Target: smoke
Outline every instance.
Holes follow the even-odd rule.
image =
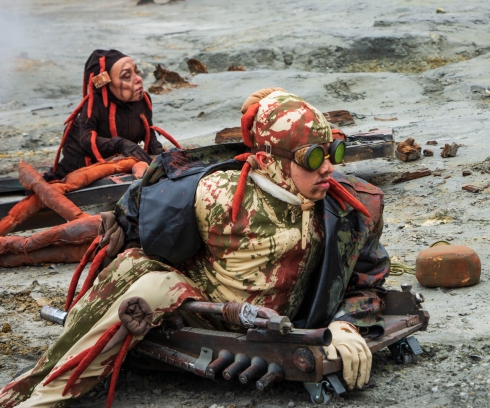
[[[26,56],[24,49],[25,48],[28,25],[27,19],[14,10],[10,9],[6,9],[0,6],[0,58],[2,62],[2,73],[0,76],[0,103],[5,103],[10,101],[14,95],[14,88],[12,79],[15,67],[15,57]]]

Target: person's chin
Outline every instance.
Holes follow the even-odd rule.
[[[307,197],[305,194],[305,197],[312,201],[318,201],[323,199],[326,197],[327,191],[328,190],[320,190],[312,191]]]

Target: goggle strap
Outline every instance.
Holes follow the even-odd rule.
[[[278,147],[274,147],[269,145],[263,145],[259,146],[256,146],[251,148],[252,153],[256,153],[260,151],[263,151],[269,154],[277,155],[278,156],[289,159],[293,161],[295,157],[293,153],[287,150]]]

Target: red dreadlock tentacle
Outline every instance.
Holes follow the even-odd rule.
[[[80,112],[85,104],[89,98],[89,96],[85,94],[82,100],[77,107],[70,115],[65,121],[64,124],[65,125],[70,122],[73,121]]]
[[[108,103],[108,96],[107,87],[105,84],[102,88],[102,96],[104,105],[107,109]]]
[[[150,127],[145,115],[144,114],[140,114],[140,117],[143,122],[144,128],[145,128],[144,151],[147,152],[148,152],[149,145],[150,139]]]
[[[90,348],[88,352],[77,367],[70,376],[62,393],[64,397],[68,391],[74,384],[85,370],[100,353],[105,346],[110,340],[114,335],[122,324],[120,321],[106,330],[95,344],[95,345]]]
[[[244,144],[249,147],[252,147],[253,145],[251,130],[253,123],[254,118],[259,108],[259,102],[256,103],[249,106],[246,112],[241,119],[241,131]]]
[[[87,85],[85,76],[85,72],[83,75],[82,84],[82,94],[84,98],[87,94]]]
[[[91,133],[91,145],[92,151],[95,157],[98,162],[104,163],[105,161],[101,155],[99,151],[96,143],[97,133],[95,130],[92,130]]]
[[[143,96],[148,107],[152,112],[152,104],[149,97],[148,98],[148,94],[144,91],[143,92]]]
[[[181,145],[175,140],[172,136],[162,129],[156,126],[151,126],[150,128],[154,130],[163,136],[169,141],[176,147],[179,149],[182,149]]]
[[[77,355],[70,359],[58,369],[50,375],[47,379],[43,384],[44,387],[65,373],[71,370],[77,366],[86,356],[89,352],[91,348],[88,348]]]
[[[109,122],[111,137],[117,137],[116,117],[116,115],[117,105],[112,102],[110,103],[109,116]]]
[[[104,106],[107,108],[108,104],[108,96],[107,87],[105,84],[102,88],[102,94]],[[106,72],[106,65],[105,56],[99,57],[100,73],[103,73],[105,70]]]
[[[93,281],[94,282],[97,275],[97,271],[104,259],[107,253],[107,246],[100,250],[94,258],[90,267],[89,271],[82,287],[79,293],[75,299],[70,307],[70,311],[77,303],[87,292],[93,285]]]
[[[65,311],[69,311],[80,277],[82,272],[89,260],[99,243],[101,236],[97,236],[92,243],[82,258],[73,275],[71,280],[67,294],[67,297],[65,305]]]
[[[252,153],[244,153],[239,155],[238,155],[234,157],[234,160],[241,161],[246,161],[248,157],[252,155]]]
[[[132,334],[128,334],[125,339],[119,351],[115,360],[114,365],[113,371],[110,383],[106,408],[110,408],[112,404],[114,397],[117,380],[119,375],[121,366],[128,351],[133,337]]]
[[[328,194],[337,201],[340,206],[344,212],[347,208],[345,202],[331,189],[329,189]]]
[[[241,206],[244,197],[247,179],[251,168],[250,163],[246,162],[243,167],[241,171],[234,197],[233,196],[232,209],[232,222],[236,223],[237,216]]]
[[[68,135],[71,130],[74,121],[71,121],[66,127],[63,136],[59,147],[58,148],[55,158],[53,166],[53,172],[56,172],[61,152],[66,142],[67,138]]]
[[[350,205],[356,210],[360,212],[369,218],[371,217],[366,207],[361,203],[353,196],[337,181],[331,177],[329,180],[330,186],[329,192],[335,194],[341,199]]]
[[[88,109],[87,113],[89,119],[90,118],[92,114],[94,98],[94,85],[92,80],[94,76],[94,73],[91,73],[89,78],[88,89],[88,98],[89,96],[88,103]]]

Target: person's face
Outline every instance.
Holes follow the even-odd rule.
[[[123,102],[134,102],[143,99],[143,83],[137,67],[133,60],[129,57],[125,57],[118,60],[112,67],[109,73],[111,80],[109,84],[110,89],[116,98]]]
[[[305,197],[313,201],[321,200],[325,197],[330,186],[329,177],[334,170],[333,166],[329,160],[325,159],[322,165],[318,169],[311,171],[292,162],[291,163],[291,177],[298,191]],[[330,143],[322,145],[325,151],[327,152],[330,145]]]

